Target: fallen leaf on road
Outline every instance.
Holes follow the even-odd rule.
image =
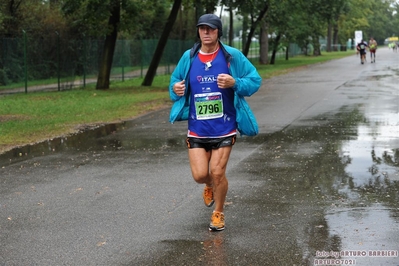
[[[99,247],[104,246],[106,243],[106,241],[102,242],[98,242],[97,245]]]

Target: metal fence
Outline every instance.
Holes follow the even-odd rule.
[[[31,38],[25,33],[21,38],[6,38],[0,39],[0,91],[15,92],[41,90],[66,90],[78,86],[86,86],[87,83],[96,83],[99,66],[99,61],[103,47],[104,41],[85,38],[79,39],[62,38],[57,32],[44,38]],[[158,40],[117,40],[111,72],[111,80],[121,80],[144,76],[157,46]],[[184,51],[192,47],[194,41],[168,40],[157,71],[158,75],[171,73]],[[252,42],[248,58],[256,62],[259,58],[259,42]],[[289,55],[292,56],[303,53],[296,44],[290,44]],[[279,52],[276,57],[285,57],[285,52]]]
[[[78,40],[62,39],[58,36],[46,39],[31,39],[25,36],[21,38],[6,38],[0,39],[0,90],[17,87],[25,87],[34,88],[38,86],[50,88],[58,87],[59,90],[69,89],[75,86],[84,86],[88,83],[95,82],[98,74],[100,56],[103,48],[104,41],[84,39]],[[159,40],[117,40],[111,72],[111,80],[130,78],[143,76],[150,63]],[[188,49],[193,45],[193,41],[183,41],[169,40],[163,54],[157,74],[166,74],[170,73],[171,66],[176,64],[184,51]]]

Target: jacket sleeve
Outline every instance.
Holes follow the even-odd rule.
[[[177,65],[171,76],[170,80],[169,89],[169,93],[171,100],[175,102],[175,101],[179,100],[182,96],[178,96],[173,90],[173,86],[176,82],[180,82],[180,81],[187,79],[186,78],[187,72],[190,66],[190,59],[189,50],[187,50],[182,56]],[[187,80],[186,81],[186,91],[188,87]]]
[[[262,80],[256,69],[250,61],[239,51],[233,49],[231,52],[233,58],[231,61],[230,71],[235,80],[235,84],[233,88],[238,95],[243,96],[250,96],[259,90]]]

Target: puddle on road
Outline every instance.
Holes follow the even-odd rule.
[[[87,129],[79,133],[71,135],[65,137],[61,137],[35,144],[16,148],[2,154],[0,154],[0,168],[34,158],[62,153],[67,153],[76,154],[80,152],[89,152],[93,154],[110,151],[130,150],[143,151],[160,150],[180,148],[184,143],[184,139],[176,133],[167,132],[166,130],[161,130],[156,134],[148,134],[148,130],[155,130],[141,123],[137,124],[137,121],[128,121],[121,123],[104,125],[96,128]],[[167,137],[173,135],[172,139]],[[184,131],[179,132],[184,134]]]
[[[108,147],[111,149],[118,149],[120,145],[119,141],[113,140],[103,141],[101,138],[108,136],[118,131],[122,130],[126,127],[126,123],[122,123],[118,124],[111,124],[92,129],[87,129],[77,134],[69,135],[71,136],[57,138],[32,145],[15,148],[10,151],[0,154],[0,167],[1,167],[36,157],[52,154],[56,152],[75,151],[94,149],[96,150],[100,147]]]
[[[398,252],[399,234],[399,115],[389,107],[385,108],[386,114],[365,113],[364,106],[359,105],[357,108],[345,107],[335,114],[326,114],[301,123],[315,126],[290,126],[287,130],[269,135],[257,154],[246,160],[247,167],[236,174],[244,176],[248,172],[252,174],[251,182],[257,185],[251,188],[259,193],[245,195],[246,200],[257,207],[251,207],[258,212],[268,214],[260,217],[259,228],[270,220],[279,221],[281,225],[271,224],[270,228],[281,233],[274,238],[281,239],[296,236],[296,247],[304,257],[294,262],[300,264],[313,264],[318,259],[325,259],[329,257],[317,255],[319,251],[378,250],[393,250]],[[397,265],[398,257],[375,257],[367,255],[361,258],[342,256],[357,261],[359,265]],[[264,241],[271,245],[280,243],[271,238]],[[284,257],[284,253],[276,256]]]
[[[397,265],[398,259],[398,245],[399,241],[398,226],[398,209],[393,207],[386,207],[387,204],[376,203],[366,208],[352,208],[344,209],[330,213],[326,213],[325,217],[329,228],[329,238],[339,237],[340,241],[340,247],[339,251],[344,253],[343,257],[351,258],[356,260],[356,264],[361,265]],[[378,255],[377,251],[389,251],[393,254]],[[358,254],[354,255],[352,251],[356,251]]]

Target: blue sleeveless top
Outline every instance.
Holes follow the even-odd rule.
[[[190,108],[188,122],[188,137],[217,138],[236,134],[236,110],[234,106],[234,92],[232,88],[224,89],[217,88],[217,76],[223,73],[228,74],[229,70],[225,59],[223,53],[219,50],[214,60],[208,65],[200,60],[198,56],[195,57],[190,72],[190,85],[191,89]]]

